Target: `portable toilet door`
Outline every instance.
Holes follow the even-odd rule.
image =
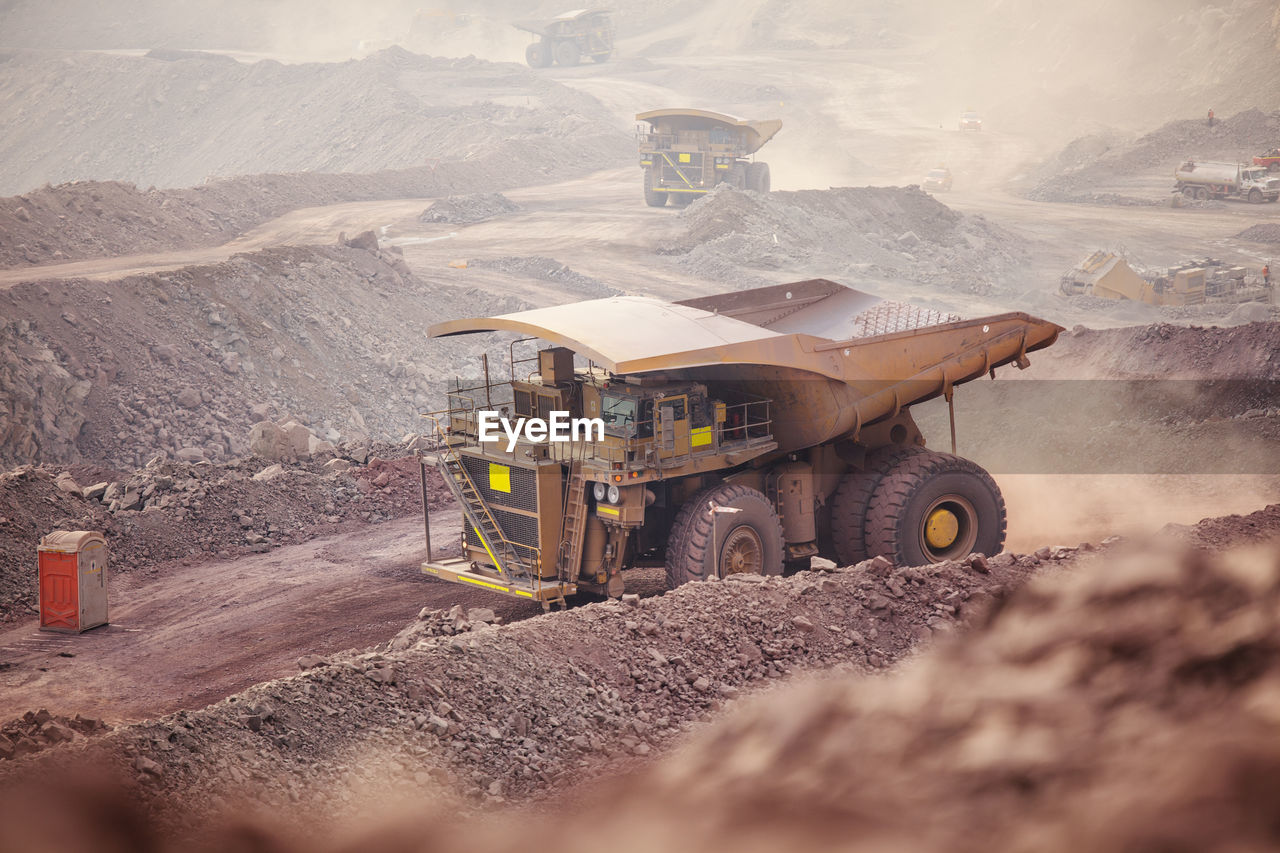
[[[101,534],[89,531],[57,531],[44,537],[38,548],[38,581],[41,630],[77,633],[108,623],[106,582],[107,558],[106,542]]]

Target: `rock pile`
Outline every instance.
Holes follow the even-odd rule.
[[[421,512],[421,483],[417,459],[402,446],[354,444],[339,445],[339,455],[325,462],[315,459],[270,461],[254,458],[190,463],[158,456],[146,466],[130,474],[85,466],[83,487],[67,469],[23,467],[0,475],[0,621],[23,617],[35,612],[36,595],[34,561],[40,538],[55,529],[100,530],[107,539],[111,574],[161,571],[169,561],[225,557],[266,550],[343,530],[345,525],[376,523]],[[437,471],[428,471],[429,498],[434,509],[450,502]]]
[[[481,222],[509,213],[517,211],[521,208],[500,193],[477,193],[473,194],[450,196],[435,202],[418,217],[421,222],[466,225]]]
[[[1280,223],[1263,223],[1250,227],[1235,235],[1235,238],[1253,242],[1280,245]],[[1277,274],[1273,271],[1273,276]]]
[[[1070,144],[1052,160],[1037,169],[1031,177],[1031,188],[1022,193],[1026,197],[1038,201],[1134,204],[1161,203],[1163,198],[1133,198],[1123,187],[1136,176],[1147,175],[1167,176],[1167,189],[1173,189],[1172,171],[1186,159],[1219,160],[1250,163],[1253,155],[1272,147],[1280,136],[1280,111],[1265,113],[1255,108],[1218,121],[1211,129],[1203,119],[1173,121],[1133,141],[1123,140],[1113,134],[1079,139]]]
[[[712,279],[741,281],[744,268],[761,274],[785,269],[793,280],[808,274],[850,280],[906,278],[982,294],[999,288],[1027,252],[1020,240],[978,216],[957,213],[916,187],[863,187],[760,194],[736,191],[724,184],[680,213],[686,232],[675,250],[664,249],[663,254],[678,254],[681,265],[698,275]]]
[[[482,343],[443,341],[431,347],[432,361],[426,361],[421,329],[440,319],[487,307],[485,297],[464,289],[410,276],[396,251],[333,246],[284,248],[237,256],[220,264],[127,278],[107,289],[79,282],[28,283],[0,294],[0,421],[0,463],[68,463],[86,459],[124,469],[139,467],[160,451],[182,459],[219,461],[250,452],[245,438],[253,423],[294,420],[329,443],[369,436],[387,440],[421,428],[420,412],[440,408],[444,379],[473,368]]]
[[[305,794],[296,814],[342,813],[344,780],[352,779],[347,754],[358,743],[362,755],[391,756],[371,769],[357,770],[370,795],[412,784],[416,777],[450,779],[455,790],[476,803],[529,798],[643,759],[737,696],[797,672],[836,666],[861,671],[882,671],[930,637],[946,635],[972,613],[982,611],[1044,562],[1039,557],[1007,555],[984,563],[952,563],[917,569],[894,569],[881,559],[840,571],[804,571],[790,577],[743,576],[732,580],[687,585],[659,597],[602,602],[498,627],[484,610],[427,612],[383,650],[300,660],[300,675],[260,685],[208,708],[118,730],[100,743],[131,772],[140,757],[156,764],[135,793],[178,820],[190,820],[169,809],[180,802],[198,812],[234,794],[272,805]],[[290,781],[307,778],[305,792]]]
[[[77,715],[73,718],[54,715],[46,709],[28,711],[23,717],[0,726],[0,761],[10,760],[41,751],[47,747],[69,742],[79,737],[95,736],[110,730],[109,726],[100,719],[87,718]]]

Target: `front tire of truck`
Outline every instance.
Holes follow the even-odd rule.
[[[1261,204],[1264,200],[1263,193],[1256,188],[1251,190],[1248,196],[1248,201],[1252,204]]]
[[[669,588],[674,588],[688,582],[704,580],[717,575],[722,578],[737,573],[780,575],[784,567],[784,540],[780,521],[770,501],[759,491],[740,484],[719,484],[696,494],[682,507],[671,529],[667,545],[666,568]],[[739,511],[729,513],[711,513],[710,504]]]
[[[771,178],[768,163],[756,162],[747,165],[747,189],[763,193],[769,193],[771,184]]]
[[[899,462],[908,456],[927,452],[923,448],[910,446],[878,449],[869,453],[862,468],[845,474],[831,499],[830,516],[830,531],[836,559],[843,566],[851,566],[872,556],[866,540],[866,527],[871,500],[882,480]]]
[[[554,49],[554,56],[557,63],[564,67],[576,66],[579,62],[581,57],[579,49],[575,42],[566,40],[558,43]]]
[[[867,526],[867,546],[871,553],[884,556],[899,566],[917,566],[962,558],[975,552],[993,556],[1002,550],[1007,526],[1006,508],[998,486],[986,471],[969,460],[943,453],[927,452],[905,457],[887,473],[875,491],[868,513]]]
[[[533,68],[540,68],[547,67],[551,64],[552,58],[550,45],[544,41],[538,41],[528,45],[526,49],[526,60],[528,65]]]
[[[652,167],[645,168],[644,187],[644,197],[647,205],[653,207],[662,207],[666,205],[668,197],[668,193],[657,189],[657,177],[656,170]]]

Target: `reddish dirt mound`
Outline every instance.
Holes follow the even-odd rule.
[[[183,713],[109,733],[92,749],[130,779],[124,816],[147,814],[145,835],[174,822],[205,834],[242,833],[245,814],[287,815],[305,825],[282,835],[255,829],[255,837],[299,838],[299,849],[333,849],[327,836],[335,816],[355,816],[364,839],[406,850],[514,850],[553,844],[569,851],[683,849],[1054,850],[1256,849],[1274,845],[1280,757],[1275,738],[1276,696],[1280,696],[1280,564],[1274,552],[1171,552],[1145,541],[1081,559],[1064,550],[1056,571],[1014,591],[1039,557],[991,565],[991,575],[960,565],[894,571],[872,564],[832,574],[694,584],[646,602],[597,604],[500,629],[454,617],[461,634],[425,613],[427,639],[405,652],[302,661],[304,674],[253,688],[201,712]],[[845,672],[767,689],[632,782],[591,781],[606,769],[631,768],[653,746],[666,746],[679,723],[703,718],[736,692],[776,672],[837,667]],[[1246,518],[1216,519],[1187,533],[1199,545],[1227,545],[1280,533],[1280,505]],[[946,636],[956,607],[978,621],[888,677],[848,674],[887,664],[915,646],[929,623]],[[9,779],[77,777],[83,752],[61,749],[18,763]],[[495,802],[552,791],[567,807],[495,821]],[[422,817],[423,797],[456,816],[455,792],[484,800],[482,823]],[[366,829],[370,814],[398,792],[412,817]],[[27,822],[0,819],[0,839],[21,838]],[[235,819],[205,825],[198,817],[221,807],[234,809]]]

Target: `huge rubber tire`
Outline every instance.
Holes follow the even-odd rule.
[[[605,63],[612,57],[612,49],[609,50],[601,53],[594,54],[592,58],[595,63]]]
[[[1262,192],[1256,188],[1251,190],[1248,197],[1248,201],[1252,204],[1259,204],[1263,203],[1264,199]]]
[[[555,59],[558,64],[565,67],[576,66],[580,60],[580,52],[576,44],[571,41],[561,41],[555,45],[554,52]]]
[[[672,203],[678,207],[685,207],[692,203],[695,199],[695,194],[686,192],[684,193],[672,193]]]
[[[782,528],[773,506],[763,493],[742,484],[720,484],[695,494],[680,510],[672,527],[667,543],[666,568],[669,588],[674,588],[687,582],[704,580],[715,573],[718,564],[720,577],[737,572],[779,576],[784,568],[784,542]],[[735,513],[717,513],[718,519],[714,523],[716,542],[712,543],[713,515],[709,510],[709,503],[741,510]]]
[[[654,167],[646,167],[644,175],[644,197],[647,205],[654,207],[663,207],[667,202],[669,194],[656,188],[656,173]]]
[[[883,477],[872,498],[867,521],[867,547],[872,554],[885,556],[899,566],[918,566],[961,558],[975,552],[993,556],[1003,549],[1007,523],[1006,508],[998,486],[986,471],[969,460],[943,453],[927,452],[904,457]]]
[[[747,164],[739,163],[735,163],[730,169],[723,182],[738,190],[743,190],[747,188]]]
[[[880,449],[869,453],[862,468],[846,473],[833,495],[830,504],[830,533],[836,561],[843,566],[851,566],[872,556],[866,541],[866,526],[872,498],[883,477],[903,459],[911,455],[927,453],[923,448],[911,446]]]
[[[528,45],[525,53],[527,62],[530,67],[537,68],[541,68],[549,66],[552,61],[552,57],[550,47],[546,42],[538,41]]]
[[[747,165],[747,189],[763,193],[769,193],[771,181],[768,163],[756,162]]]

